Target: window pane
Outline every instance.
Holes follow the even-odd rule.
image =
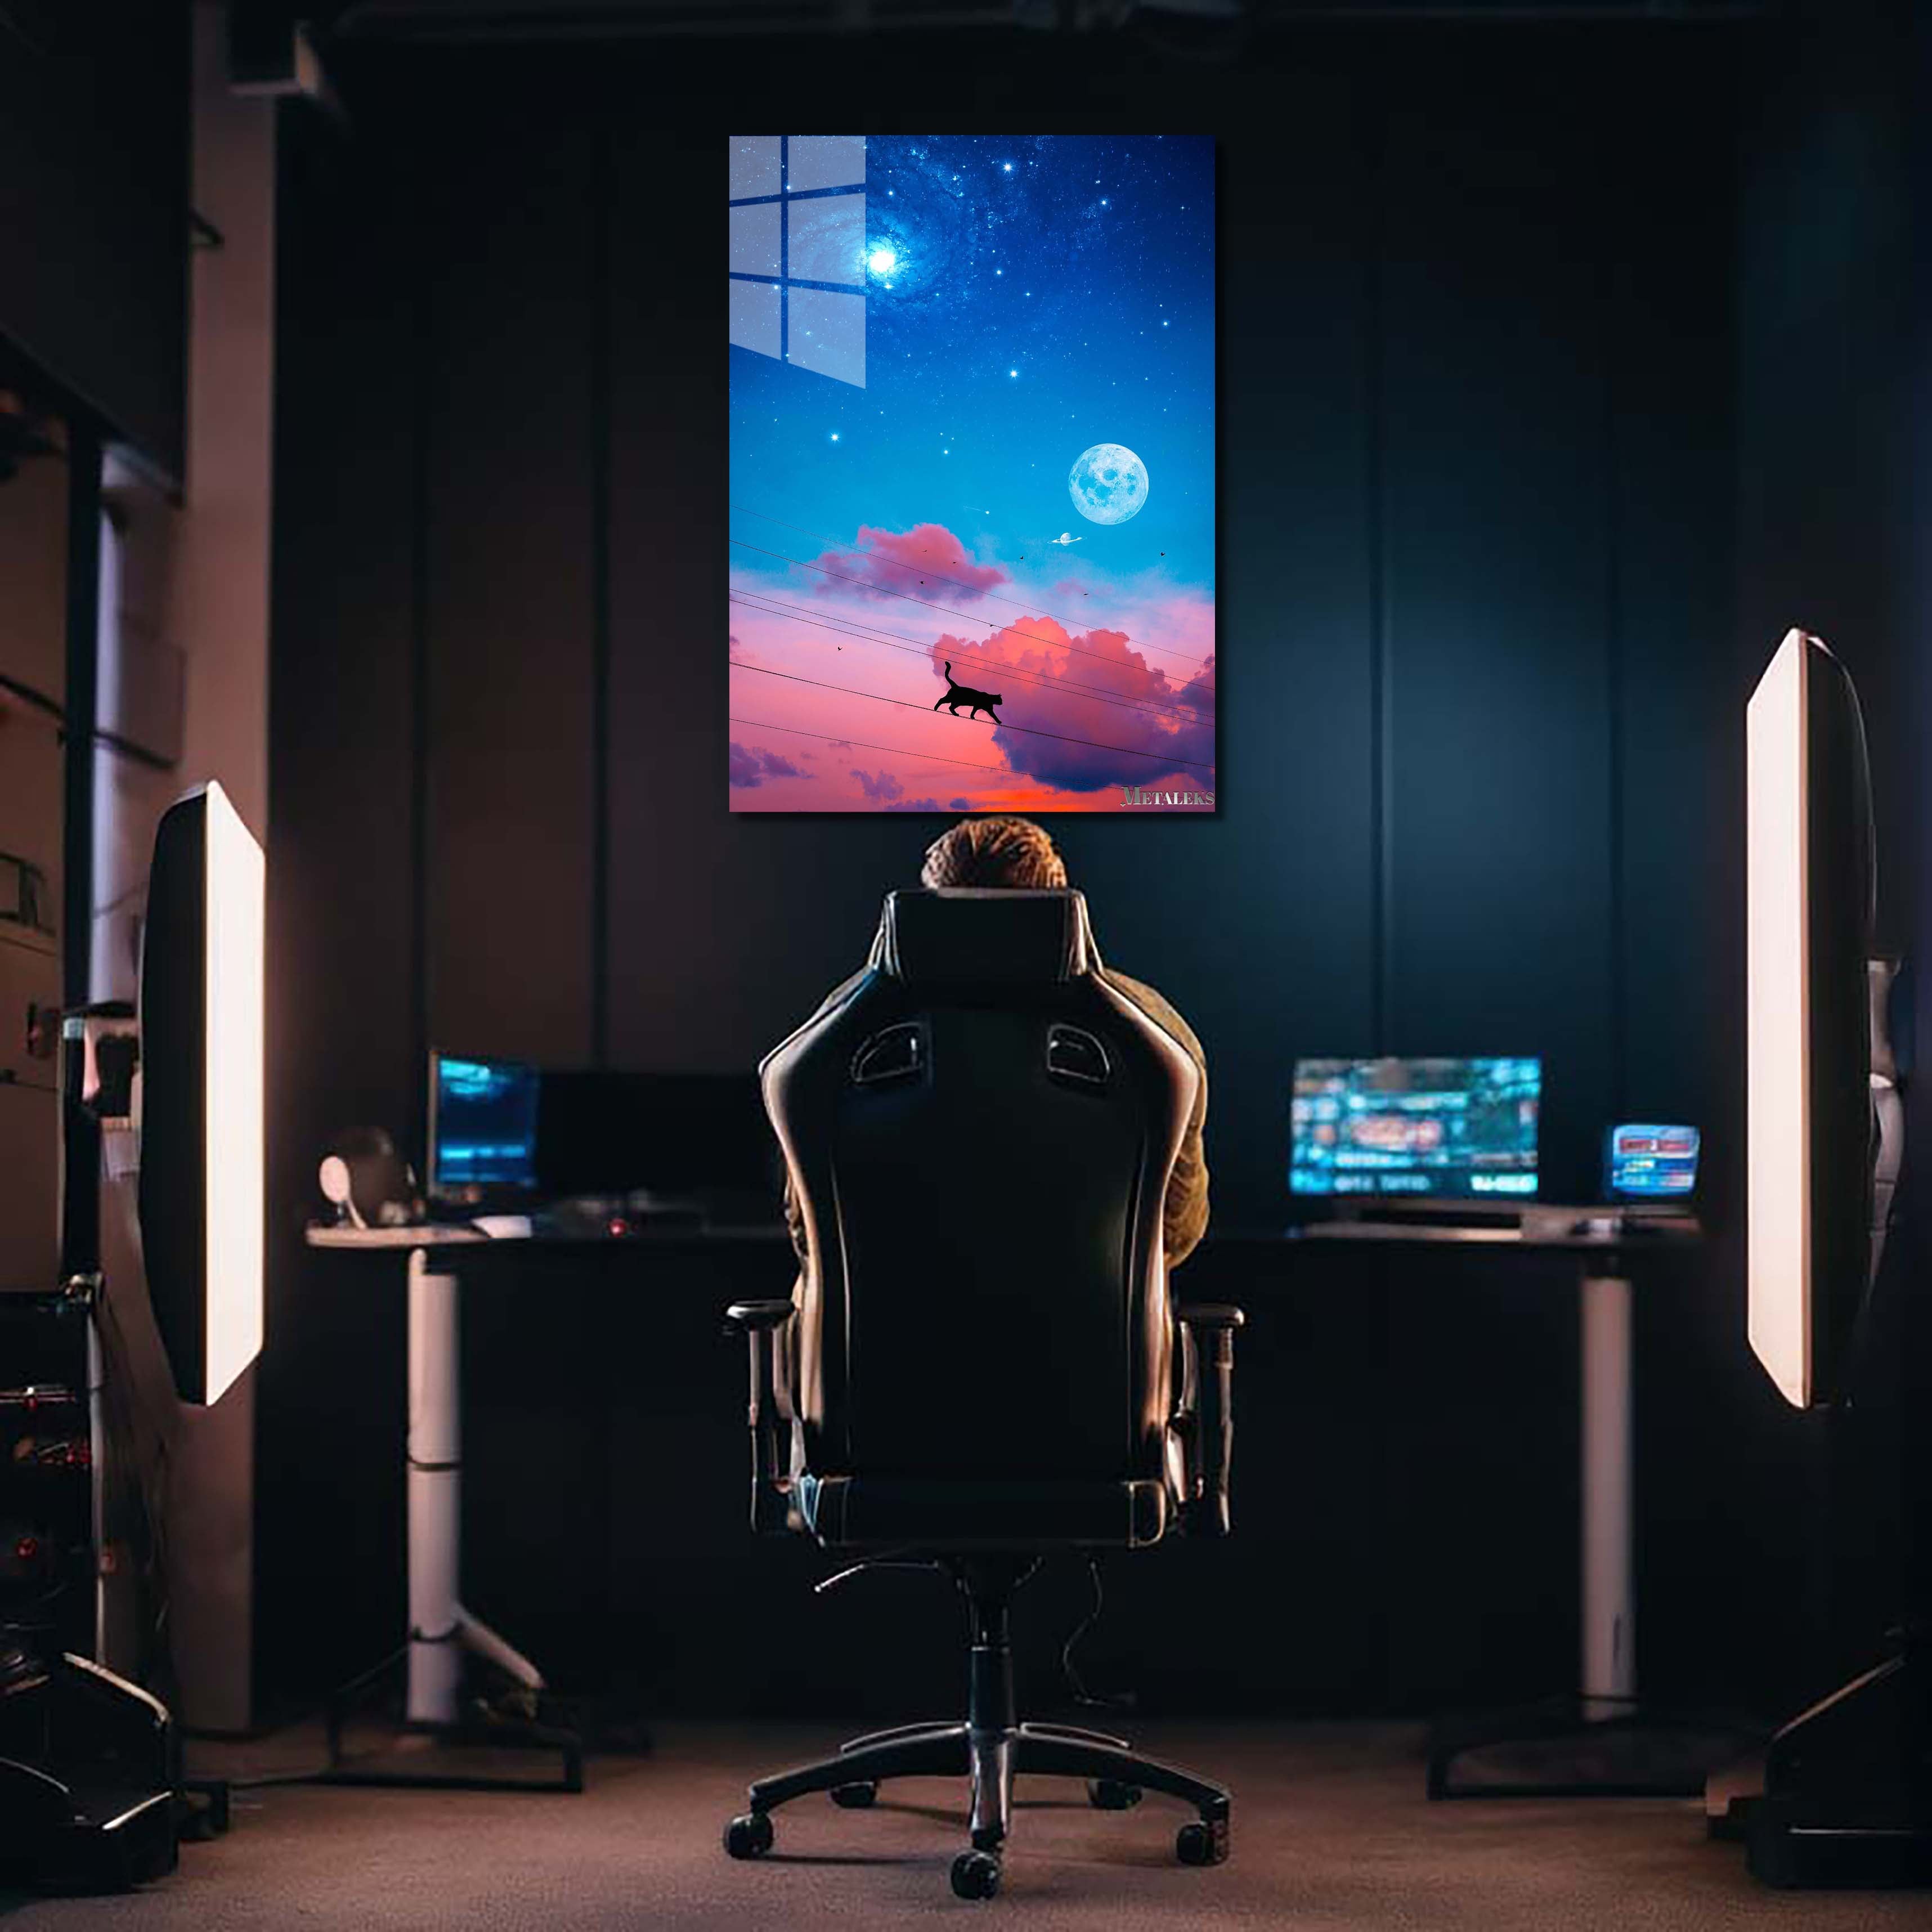
[[[753,196],[776,194],[781,190],[779,136],[731,136],[729,198],[735,200]]]
[[[866,197],[862,194],[786,202],[790,230],[788,275],[792,280],[824,281],[862,286],[865,280]]]
[[[781,274],[780,203],[770,202],[730,208],[730,267],[732,272],[776,277]]]
[[[780,354],[780,314],[781,290],[778,284],[730,280],[730,340],[733,344],[776,359]]]
[[[866,138],[862,136],[792,136],[789,138],[787,190],[794,193],[814,189],[864,183],[866,178]]]
[[[788,346],[790,363],[860,388],[866,385],[866,299],[862,296],[842,294],[793,286],[788,290],[790,310]]]

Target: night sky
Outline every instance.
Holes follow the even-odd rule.
[[[867,142],[862,261],[866,303],[866,386],[730,347],[733,805],[742,809],[1123,809],[1123,787],[1212,794],[1214,574],[1214,148],[1206,137],[889,137]],[[1091,521],[1069,494],[1070,469],[1097,444],[1124,445],[1144,468],[1145,503],[1124,522]],[[1004,725],[929,712],[951,661],[956,682],[1001,692]]]

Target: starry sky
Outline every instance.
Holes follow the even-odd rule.
[[[1141,809],[1210,810],[1214,753],[1214,155],[1207,137],[871,137],[866,145],[866,386],[731,346],[730,802],[743,810],[1122,810],[1124,787],[1183,796]],[[1144,507],[1117,525],[1084,518],[1068,493],[1069,470],[1097,443],[1125,445],[1148,476]],[[932,712],[950,662],[956,682],[1003,694],[999,723]]]

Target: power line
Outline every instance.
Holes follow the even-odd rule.
[[[952,579],[928,568],[926,573],[941,582],[1022,610],[1034,609],[1064,626],[1066,621],[1034,605],[1005,598],[958,580]],[[835,548],[843,550],[848,548],[840,540],[826,533],[812,530],[740,506],[730,506],[733,510],[800,533],[814,536],[815,539],[832,545]],[[903,563],[877,549],[862,549],[855,540],[850,548],[857,554],[872,557],[890,567],[910,570],[926,568]],[[1160,646],[1142,643],[1141,648],[1180,656],[1185,662],[1204,664],[1208,660],[1189,657],[1176,647]],[[940,554],[928,550],[921,553],[927,555]],[[1129,642],[1138,641],[1123,633]]]
[[[730,598],[764,614],[784,615],[789,620],[851,637],[854,640],[878,644],[928,658],[933,647],[911,639],[896,644],[887,640],[905,634],[881,631],[877,627],[856,625],[856,620],[827,620],[807,616],[801,608],[769,598],[758,602],[760,594],[733,590]],[[1004,677],[1015,677],[1030,687],[1070,692],[1148,715],[1186,717],[1193,708],[1113,696],[1090,686],[1054,678],[1024,668],[1000,664],[996,667]]]
[[[734,587],[728,595],[741,602],[756,599],[749,606],[769,614],[786,614],[796,621],[841,632],[868,643],[896,638],[904,641],[894,646],[928,658],[934,646],[904,634],[894,632],[850,618],[817,619],[808,615],[805,608],[761,593]],[[1045,688],[1088,694],[1128,708],[1177,716],[1198,716],[1196,707],[1117,696],[1088,684],[1053,677],[1051,674],[991,659],[980,660],[985,667]]]
[[[832,571],[826,566],[752,544],[746,540],[731,538],[728,540],[730,544],[819,572],[826,576],[860,586],[877,594],[886,596],[935,609],[976,625],[980,620],[969,614],[902,592],[894,591],[846,573]],[[1108,659],[1106,654],[1022,630],[1010,624],[999,626],[1003,631],[1054,649],[1062,650],[1082,655]],[[1205,666],[1208,658],[1190,658],[1174,648],[1142,644],[1142,650],[1163,650],[1182,657],[1184,662]],[[1120,633],[1128,641],[1134,641]]]
[[[1138,755],[1163,763],[1165,766],[1188,766],[1211,771],[1216,768],[1214,764],[1101,742],[1013,724],[995,718],[996,728],[1130,755]],[[842,687],[734,659],[731,668],[767,675],[924,712],[928,707],[848,687]]]
[[[1023,776],[1005,766],[994,766],[934,754],[835,736],[832,734],[730,716],[727,722],[754,729],[814,736],[832,745],[878,750],[913,758],[995,772],[1007,776]]]

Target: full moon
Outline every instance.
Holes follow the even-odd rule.
[[[1118,443],[1107,442],[1090,446],[1077,458],[1069,472],[1068,487],[1073,505],[1083,518],[1101,525],[1115,525],[1129,520],[1139,512],[1147,500],[1150,482],[1145,466],[1134,452]]]

